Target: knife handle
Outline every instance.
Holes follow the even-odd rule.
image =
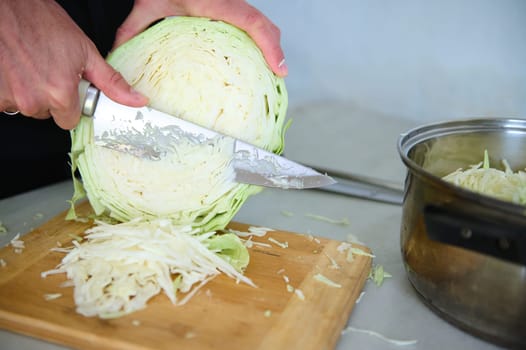
[[[89,116],[93,116],[97,103],[99,97],[100,91],[89,82],[81,78],[78,89],[80,105],[81,107],[81,111],[82,115]]]

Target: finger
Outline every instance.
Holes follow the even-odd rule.
[[[280,43],[281,34],[279,28],[275,25],[261,12],[249,4],[245,2],[237,4],[238,8],[235,12],[230,10],[231,4],[227,1],[222,2],[217,2],[218,6],[223,6],[223,9],[213,8],[210,6],[206,7],[207,15],[211,16],[229,23],[242,29],[250,36],[261,50],[271,70],[277,75],[283,77],[288,74],[288,70]]]
[[[49,102],[50,108],[48,112],[53,118],[56,124],[63,129],[68,130],[73,129],[79,122],[81,113],[80,108],[80,103],[78,95],[78,83],[79,79],[74,79],[62,82],[60,86],[53,88],[53,87],[48,90],[49,96]]]
[[[285,62],[284,54],[280,44],[280,31],[274,24],[265,22],[261,25],[256,24],[252,27],[247,27],[247,32],[253,39],[260,48],[268,64],[273,72],[282,78],[288,74],[288,68]]]
[[[10,113],[14,113],[19,110],[14,106],[15,105],[6,99],[0,99],[0,112],[2,112],[8,115],[13,115]]]
[[[84,77],[102,91],[107,96],[111,99],[119,103],[133,107],[140,107],[145,105],[148,103],[148,99],[130,86],[121,74],[112,68],[102,57],[99,56],[94,59],[90,60],[89,64],[84,72]]]
[[[17,110],[23,115],[39,119],[47,119],[50,115],[48,110],[46,106],[45,99],[44,95],[37,90],[36,90],[31,94],[21,92],[17,92],[14,94],[15,98],[14,103],[8,107],[8,110]],[[21,91],[29,91],[32,89],[30,87],[25,85],[21,85],[25,89]]]
[[[167,16],[174,15],[175,13],[174,9],[161,3],[155,6],[145,5],[150,7],[146,9],[139,3],[133,6],[133,8],[129,15],[117,30],[113,48],[117,47],[130,39],[139,33],[143,31],[154,22],[159,19]]]
[[[51,109],[49,113],[50,113],[54,120],[57,125],[61,128],[65,130],[70,130],[76,127],[80,120],[80,112],[71,114],[72,113],[66,113],[61,110],[57,110]]]

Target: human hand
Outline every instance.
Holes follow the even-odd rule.
[[[24,115],[42,119],[52,116],[57,124],[64,129],[70,129],[76,126],[80,117],[80,106],[78,94],[78,83],[82,77],[94,84],[110,98],[120,103],[132,106],[141,106],[147,104],[147,99],[130,87],[120,74],[107,64],[93,43],[55,1],[43,0],[1,0],[0,5],[2,16],[0,23],[0,111],[12,111],[17,110]]]
[[[268,64],[274,73],[279,76],[286,76],[288,72],[280,42],[280,31],[273,23],[258,10],[243,0],[135,0],[134,6],[130,14],[120,27],[117,32],[114,46],[118,46],[144,30],[152,23],[162,18],[170,16],[193,16],[206,17],[226,22],[245,30],[252,38],[260,48]]]

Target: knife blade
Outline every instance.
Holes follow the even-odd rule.
[[[135,156],[155,160],[161,157],[164,149],[176,138],[182,135],[204,142],[217,137],[226,137],[233,140],[234,148],[234,154],[232,162],[236,175],[235,180],[241,183],[286,189],[302,189],[322,187],[337,183],[331,177],[320,173],[313,169],[235,138],[217,132],[177,117],[162,112],[147,106],[138,108],[130,107],[116,103],[87,81],[81,80],[79,87],[82,115],[93,117],[94,137],[96,144],[128,153]]]

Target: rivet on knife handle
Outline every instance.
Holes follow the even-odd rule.
[[[78,90],[81,109],[82,115],[93,116],[97,103],[99,96],[100,91],[98,89],[91,85],[91,83],[83,79],[81,79]]]

